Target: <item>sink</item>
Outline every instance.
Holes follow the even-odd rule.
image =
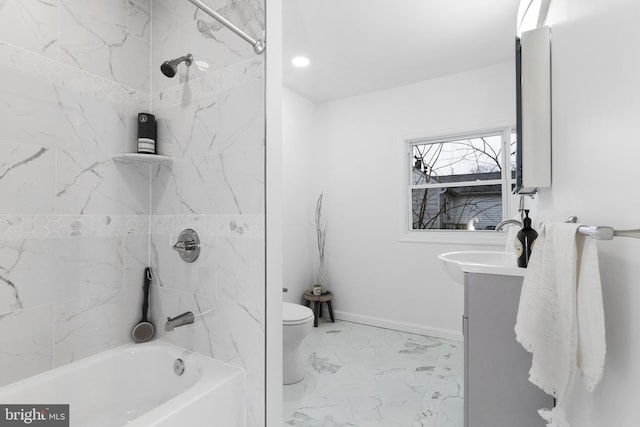
[[[464,284],[464,273],[477,273],[524,277],[526,269],[518,267],[516,258],[514,253],[495,251],[460,251],[444,253],[437,256],[443,261],[446,271],[450,277],[460,284]]]

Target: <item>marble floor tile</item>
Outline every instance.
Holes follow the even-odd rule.
[[[305,368],[305,378],[297,384],[284,386],[284,425],[300,427],[424,427],[463,427],[463,343],[340,321],[335,323],[320,322],[319,327],[313,329],[302,345]]]

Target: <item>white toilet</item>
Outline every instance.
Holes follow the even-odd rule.
[[[302,380],[304,376],[303,362],[300,352],[300,344],[313,327],[314,315],[313,311],[309,308],[298,304],[283,302],[283,384],[287,385],[296,383]]]

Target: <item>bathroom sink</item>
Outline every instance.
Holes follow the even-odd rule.
[[[517,276],[524,277],[526,269],[518,267],[515,254],[509,252],[489,251],[459,251],[445,253],[438,255],[438,258],[443,261],[446,271],[450,277],[460,284],[464,284],[464,273],[476,273],[491,274],[509,276]]]

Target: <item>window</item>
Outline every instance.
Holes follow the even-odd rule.
[[[468,134],[462,134],[432,139],[419,139],[407,141],[408,167],[408,194],[409,230],[415,231],[426,230],[493,230],[503,218],[503,212],[507,212],[508,195],[511,184],[514,162],[513,148],[515,137],[508,128]],[[510,173],[505,173],[505,165],[509,165],[507,169]]]

